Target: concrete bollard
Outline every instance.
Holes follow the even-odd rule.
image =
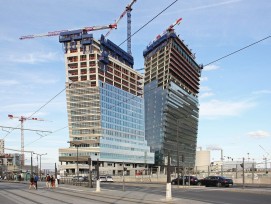
[[[171,200],[172,198],[171,185],[171,183],[167,183],[166,188],[166,200]]]
[[[97,180],[96,183],[96,192],[100,192],[101,188],[100,190],[100,180]]]

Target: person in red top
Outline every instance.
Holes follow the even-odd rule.
[[[52,188],[55,188],[55,179],[53,175],[51,175],[51,184]]]
[[[34,188],[35,189],[36,189],[35,182],[34,183],[34,179],[35,178],[31,177],[30,182],[29,191],[33,186]]]

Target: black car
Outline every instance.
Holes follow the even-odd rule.
[[[190,185],[197,185],[198,181],[198,178],[195,176],[180,176],[179,179],[179,185],[183,185],[183,182],[186,186],[187,185],[189,184],[189,179],[190,177]],[[171,183],[171,184],[176,185],[178,185],[178,178],[176,178],[172,180]]]
[[[233,180],[228,178],[226,178],[222,176],[209,176],[203,179],[198,180],[198,185],[205,185],[206,187],[211,186],[222,187],[220,186],[227,187],[232,186],[233,184]]]

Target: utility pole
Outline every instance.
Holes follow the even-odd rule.
[[[57,182],[57,167],[55,162],[55,179]]]
[[[166,200],[171,200],[172,198],[171,186],[170,171],[170,153],[168,152],[167,171],[167,178],[166,193]]]
[[[37,155],[37,176],[38,174],[41,180],[41,156],[46,155],[48,154],[46,153],[44,154],[32,153]],[[40,156],[40,169],[39,167],[40,171],[38,171],[38,170],[38,156]]]
[[[265,156],[263,159],[265,162],[265,173],[267,174],[268,173],[267,166],[267,158]]]
[[[31,175],[30,173],[32,179],[33,176],[33,165],[32,156],[33,152],[31,152]]]
[[[99,171],[99,159],[97,159],[97,163],[96,168],[97,173],[96,186],[96,192],[100,192],[100,184]]]
[[[243,156],[243,166],[242,164],[243,170],[243,182],[242,185],[243,183],[242,187],[244,190],[245,185],[245,164],[244,163],[245,159]]]
[[[39,154],[40,158],[40,180],[41,178],[41,173],[42,169],[41,164],[41,156],[46,155],[48,154],[46,153],[44,154]]]
[[[178,185],[178,189],[179,187],[180,182],[179,171],[179,158],[180,160],[179,155],[179,137],[178,133],[179,125],[179,120],[178,118],[176,122],[177,128],[176,126],[177,131],[176,129],[177,133],[176,132],[177,136],[177,139],[176,137],[177,141],[177,176],[178,180],[177,178]],[[184,178],[184,175],[183,176]],[[184,186],[184,183],[183,184]]]
[[[89,172],[89,187],[92,188],[93,188],[92,177],[92,159],[90,158],[88,158]]]
[[[123,161],[123,190],[124,192],[125,190],[125,178],[124,177],[125,173],[124,172],[125,172],[124,163]]]
[[[221,176],[223,176],[223,149],[221,149]]]
[[[38,154],[37,156],[37,167],[36,172],[37,176],[39,171],[37,170],[39,169],[38,166],[39,166],[38,161]]]

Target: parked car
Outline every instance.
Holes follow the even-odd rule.
[[[176,178],[171,181],[171,184],[176,185],[178,185],[178,181],[179,179],[179,185],[183,185],[183,181],[185,185],[189,184],[189,177],[190,179],[190,185],[197,185],[198,183],[198,178],[195,176],[181,176],[178,178],[180,179]]]
[[[215,186],[219,187],[223,186],[224,187],[228,187],[233,185],[233,180],[222,176],[209,176],[203,179],[198,180],[198,185],[205,185],[206,187],[211,186]]]
[[[72,179],[72,181],[77,181],[81,182],[84,181],[84,177],[80,176],[74,176]]]
[[[110,176],[100,176],[99,179],[100,177],[100,182],[113,182],[113,178]],[[96,181],[96,178],[95,179]]]
[[[106,182],[113,182],[113,178],[110,176],[106,176]]]

